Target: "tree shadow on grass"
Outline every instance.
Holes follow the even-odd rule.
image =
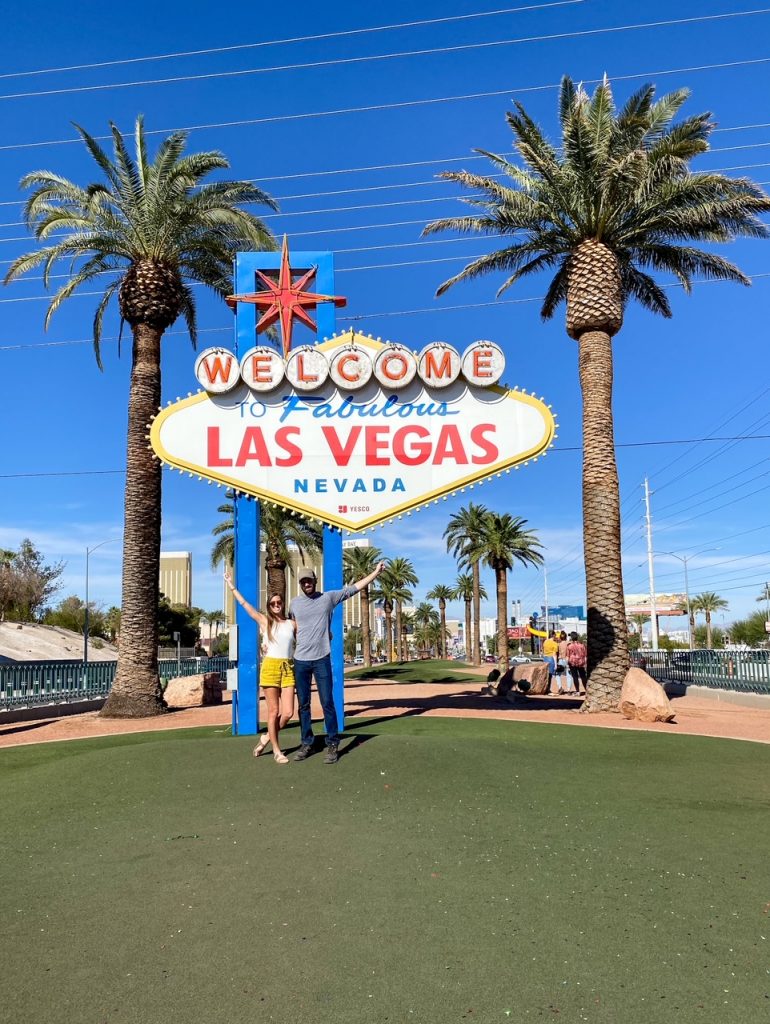
[[[359,716],[362,725],[380,722],[393,718],[416,716],[432,710],[477,711],[498,711],[502,714],[511,711],[554,711],[579,709],[583,702],[583,697],[521,696],[514,701],[492,697],[477,691],[466,690],[449,694],[438,694],[411,699],[405,697],[345,701],[347,715]],[[376,718],[371,718],[371,713],[386,709],[400,709],[397,713]],[[357,721],[347,727],[353,728],[359,725]]]

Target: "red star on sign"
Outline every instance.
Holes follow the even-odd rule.
[[[319,294],[303,290],[315,275],[317,268],[312,266],[296,283],[292,283],[292,271],[289,260],[288,241],[285,235],[282,247],[281,264],[277,281],[257,270],[257,275],[266,286],[266,290],[249,294],[227,296],[226,303],[235,310],[239,301],[253,304],[264,312],[257,325],[257,333],[263,331],[280,319],[284,352],[286,356],[291,348],[293,326],[295,319],[315,332],[316,324],[308,314],[306,309],[315,309],[319,302],[332,302],[338,307],[346,306],[346,298]]]

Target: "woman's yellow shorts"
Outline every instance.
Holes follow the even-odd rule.
[[[278,687],[283,688],[296,686],[292,660],[267,657],[262,660],[260,675],[260,687]]]

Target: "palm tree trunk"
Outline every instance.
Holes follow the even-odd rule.
[[[397,660],[400,662],[404,661],[402,648],[401,625],[401,616],[402,606],[401,601],[396,601],[395,606],[395,644],[397,655]]]
[[[496,596],[497,600],[497,641],[499,666],[501,673],[507,672],[508,666],[507,621],[507,570],[503,567],[495,567]]]
[[[151,454],[146,437],[149,424],[158,411],[161,400],[160,346],[162,331],[143,324],[133,326],[132,370],[129,390],[122,585],[121,636],[116,676],[101,715],[105,717],[122,718],[145,717],[162,713],[165,709],[158,671],[158,606],[161,527],[161,465]]]
[[[360,593],[361,623],[364,665],[366,667],[371,667],[371,649],[369,611],[369,590],[368,586],[361,589]]]
[[[613,363],[610,334],[602,331],[584,331],[579,338],[579,368],[583,405],[583,529],[587,595],[588,661],[589,686],[583,711],[616,710],[622,685],[629,666],[627,631],[622,580],[618,475],[615,456],[612,406]]]
[[[706,636],[706,646],[710,651],[712,648],[712,635],[711,614],[709,610],[705,610]]]
[[[447,658],[446,625],[446,602],[442,599],[439,603],[441,631],[441,651],[442,657],[445,661]]]
[[[691,608],[689,616],[689,649],[693,650],[695,641],[695,630],[696,626],[694,610]]]
[[[472,566],[473,582],[473,631],[472,664],[478,667],[481,663],[480,613],[480,566],[478,561],[475,561]]]
[[[265,555],[265,567],[267,579],[268,597],[274,594],[278,594],[282,599],[286,606],[286,563],[276,552],[266,550]]]
[[[466,661],[470,660],[471,651],[470,649],[471,635],[471,603],[469,600],[465,600],[465,631],[464,635],[465,643],[465,657]]]
[[[392,610],[388,610],[386,606],[384,609],[385,624],[386,659],[389,664],[393,662],[393,646],[392,623]]]

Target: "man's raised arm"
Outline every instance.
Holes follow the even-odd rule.
[[[355,592],[359,592],[373,582],[382,572],[386,568],[386,563],[381,560],[370,574],[358,581],[352,584]]]

